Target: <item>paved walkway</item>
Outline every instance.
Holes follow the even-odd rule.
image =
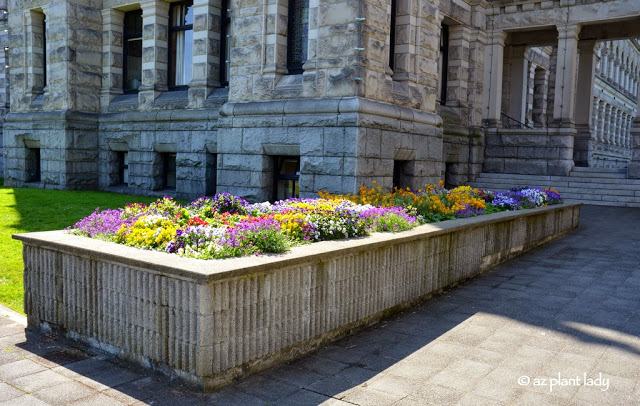
[[[162,377],[79,349],[54,337],[25,334],[24,325],[7,318],[0,318],[0,405],[110,405],[133,404],[174,405],[316,405],[501,405],[640,405],[640,209],[587,207],[583,211],[579,229],[388,321],[292,363],[252,376],[212,394],[201,394]]]

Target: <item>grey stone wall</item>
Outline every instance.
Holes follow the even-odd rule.
[[[216,170],[214,156],[217,152],[217,135],[218,109],[199,109],[197,110],[166,110],[158,112],[141,112],[111,113],[101,115],[99,126],[99,187],[103,189],[139,195],[155,196],[172,195],[179,199],[190,200],[203,195],[215,193],[216,185],[211,182],[216,178],[209,173]],[[176,190],[164,190],[162,175],[162,157],[163,153],[176,153]],[[129,186],[119,186],[117,154],[121,150],[129,153]]]
[[[98,118],[95,114],[66,111],[53,111],[49,112],[33,112],[11,113],[7,115],[4,128],[5,170],[5,184],[9,186],[36,187],[77,190],[84,189],[95,189],[98,185]],[[32,182],[29,178],[29,149],[39,149],[41,156],[40,167],[42,179],[38,182]]]
[[[519,174],[554,175],[567,176],[573,167],[573,138],[576,130],[572,128],[554,128],[528,129],[524,132],[518,129],[498,129],[487,129],[485,137],[485,157],[483,167],[483,172]]]
[[[524,211],[500,213],[424,226],[402,233],[380,233],[367,238],[318,243],[299,247],[284,255],[206,261],[143,250],[67,234],[62,231],[24,234],[13,237],[23,241],[25,266],[25,307],[30,328],[53,330],[144,365],[192,381],[210,391],[235,379],[293,359],[361,329],[476,275],[569,231],[578,226],[580,205],[559,205]]]
[[[272,156],[283,155],[301,155],[300,195],[306,197],[316,196],[317,190],[327,190],[334,193],[353,193],[362,185],[370,186],[373,179],[387,190],[392,189],[394,161],[408,161],[406,185],[416,189],[427,183],[437,182],[442,177],[442,130],[439,116],[429,113],[353,97],[349,98],[295,101],[237,103],[227,103],[221,110],[218,135],[219,167],[218,178],[219,188],[258,201],[270,199],[273,175]]]
[[[417,188],[442,179],[445,171],[442,128],[436,101],[440,25],[445,17],[455,27],[452,46],[448,109],[455,115],[455,125],[474,127],[467,133],[475,135],[481,120],[482,77],[485,36],[485,6],[461,0],[413,0],[398,2],[394,55],[390,55],[390,2],[370,0],[310,2],[309,15],[308,53],[302,74],[289,74],[287,67],[287,0],[235,2],[231,3],[230,80],[228,89],[221,88],[218,74],[225,64],[220,54],[221,6],[220,1],[195,0],[194,5],[193,79],[186,89],[171,91],[167,88],[168,28],[169,3],[158,0],[141,2],[143,33],[142,86],[138,94],[123,94],[123,7],[131,8],[124,0],[96,1],[65,0],[61,2],[16,0],[10,3],[10,38],[12,105],[5,141],[8,163],[6,178],[8,185],[66,189],[95,188],[145,195],[171,194],[185,200],[218,190],[239,194],[256,201],[271,198],[274,155],[301,155],[300,194],[312,197],[320,188],[347,194],[376,179],[386,190],[393,186],[394,165],[402,165],[403,185]],[[461,163],[452,162],[456,182],[473,178],[482,156],[475,151],[481,140],[453,136],[449,158],[460,157]],[[161,190],[162,153],[177,153],[177,190]],[[129,186],[118,186],[117,152],[129,152]],[[27,165],[34,150],[41,150],[42,181],[30,183]],[[45,58],[42,19],[47,21]]]

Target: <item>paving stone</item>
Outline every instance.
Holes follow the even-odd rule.
[[[0,382],[0,402],[8,401],[9,400],[21,396],[25,394],[25,392],[3,382]]]
[[[268,401],[276,402],[281,399],[285,398],[290,394],[297,391],[300,387],[284,382],[280,381],[261,375],[253,375],[241,381],[235,386],[237,389],[256,397],[264,399]]]
[[[50,404],[43,401],[29,394],[23,394],[22,396],[16,397],[9,400],[0,402],[0,406],[46,406]]]
[[[479,395],[475,393],[468,393],[463,396],[456,404],[458,406],[498,406],[507,405],[507,403],[494,399]]]
[[[259,373],[267,378],[283,382],[293,385],[299,388],[303,388],[325,378],[325,376],[298,367],[294,367],[288,364],[282,365]]]
[[[339,395],[347,391],[352,388],[365,383],[373,377],[377,375],[376,372],[368,369],[357,367],[349,367],[339,372],[340,373],[316,382],[305,389],[308,389],[331,397],[342,398]]]
[[[122,406],[126,404],[106,395],[98,393],[82,399],[69,403],[69,406]]]
[[[593,402],[591,404],[608,405],[619,405],[632,404],[638,401],[638,398],[632,398],[638,380],[630,379],[618,376],[606,374],[592,373],[587,377],[594,379],[593,385],[586,385],[581,386],[575,395],[576,399]],[[604,385],[600,385],[599,380],[602,376],[603,382],[608,379]]]
[[[338,402],[344,405],[348,404],[337,399],[304,389],[301,389],[297,391],[290,394],[285,398],[278,401],[278,405],[283,406],[306,406],[325,405],[327,401],[336,404]]]
[[[48,369],[36,373],[9,380],[12,385],[27,393],[34,392],[48,387],[57,385],[65,382],[69,382],[69,379]]]
[[[464,392],[451,389],[451,388],[434,385],[428,385],[414,393],[398,401],[394,406],[436,405],[438,406],[445,405],[451,405],[455,404],[464,396]]]
[[[56,406],[58,405],[63,406],[80,399],[89,397],[94,393],[93,389],[77,382],[69,381],[57,385],[41,389],[32,393],[32,395],[45,402],[48,404]]]
[[[427,383],[429,385],[436,385],[467,393],[478,381],[481,377],[471,377],[463,375],[455,371],[447,370],[443,370],[432,377]]]
[[[324,376],[331,376],[350,366],[348,364],[315,355],[308,356],[293,362],[290,365],[308,370]]]
[[[4,364],[0,370],[0,379],[6,381],[20,377],[37,373],[46,369],[45,367],[37,363],[27,359],[26,359],[16,361]]]
[[[397,395],[390,393],[387,391],[382,391],[367,387],[357,387],[346,393],[346,394],[341,400],[357,405],[364,406],[386,406],[394,404],[399,400],[405,397],[404,395]]]

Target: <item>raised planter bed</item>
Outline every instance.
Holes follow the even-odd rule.
[[[22,242],[25,267],[25,307],[30,328],[53,330],[120,356],[183,378],[211,390],[240,376],[253,373],[292,359],[373,323],[554,238],[577,227],[580,205],[563,204],[528,210],[499,213],[426,225],[398,234],[380,233],[365,238],[317,243],[293,248],[288,254],[205,261],[158,252],[142,250],[56,231],[13,235]]]

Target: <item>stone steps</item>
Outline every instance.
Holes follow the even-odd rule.
[[[613,206],[640,207],[640,179],[626,179],[626,169],[610,168],[577,168],[567,176],[531,175],[513,174],[483,173],[473,182],[469,183],[470,186],[493,190],[505,190],[510,188],[527,186],[534,187],[550,187],[558,190],[566,202]]]

